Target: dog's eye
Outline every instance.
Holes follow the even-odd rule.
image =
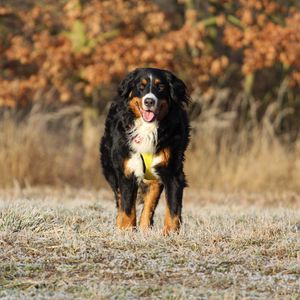
[[[144,90],[145,89],[145,85],[144,84],[140,84],[140,90]]]
[[[159,84],[158,88],[159,88],[160,91],[164,90],[165,86],[163,84]]]

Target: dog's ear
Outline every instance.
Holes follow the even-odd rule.
[[[134,82],[138,71],[138,69],[135,69],[135,70],[127,74],[127,76],[123,79],[119,85],[118,90],[118,94],[123,98],[128,98],[129,95],[134,86]]]
[[[182,80],[178,78],[173,74],[172,73],[167,71],[166,73],[166,77],[169,85],[170,96],[171,100],[178,104],[183,103],[187,105],[189,104],[190,100],[190,98],[187,92],[187,90],[186,86]]]

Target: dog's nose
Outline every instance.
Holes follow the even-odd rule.
[[[146,98],[145,100],[144,98],[144,105],[149,108],[153,106],[155,102],[154,99],[150,98]]]

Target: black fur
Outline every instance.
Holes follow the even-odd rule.
[[[138,188],[137,178],[133,175],[126,177],[124,174],[124,160],[129,157],[132,151],[129,147],[128,137],[126,132],[134,123],[135,117],[128,105],[130,95],[137,87],[142,77],[148,74],[158,77],[166,84],[162,96],[168,100],[169,104],[169,110],[165,117],[159,122],[158,133],[158,142],[156,148],[156,153],[165,148],[169,147],[171,154],[167,167],[160,166],[156,168],[166,192],[166,196],[171,213],[171,215],[181,216],[183,190],[186,185],[185,176],[183,170],[184,154],[189,142],[190,128],[186,110],[189,100],[185,84],[169,71],[150,68],[141,68],[135,70],[127,75],[125,79],[120,83],[117,97],[112,103],[105,124],[105,131],[100,146],[101,158],[101,162],[104,175],[111,187],[117,200],[119,191],[121,195],[121,209],[129,214],[135,202]]]

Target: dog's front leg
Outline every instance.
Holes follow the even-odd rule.
[[[118,203],[117,226],[120,229],[133,229],[136,225],[136,201],[137,191],[138,187],[136,179],[134,175],[127,177],[122,177],[120,180],[120,197]]]
[[[181,221],[182,201],[183,193],[183,189],[185,186],[184,180],[180,180],[182,176],[177,177],[171,176],[164,182],[166,193],[166,209],[164,225],[164,231],[163,229],[164,234],[168,234],[171,232],[177,231],[180,229]]]
[[[141,214],[140,223],[140,227],[142,231],[147,231],[153,224],[153,217],[155,209],[158,203],[158,201],[163,189],[163,185],[157,180],[144,180],[144,184],[146,188],[146,192],[143,193],[144,202],[144,206]]]

